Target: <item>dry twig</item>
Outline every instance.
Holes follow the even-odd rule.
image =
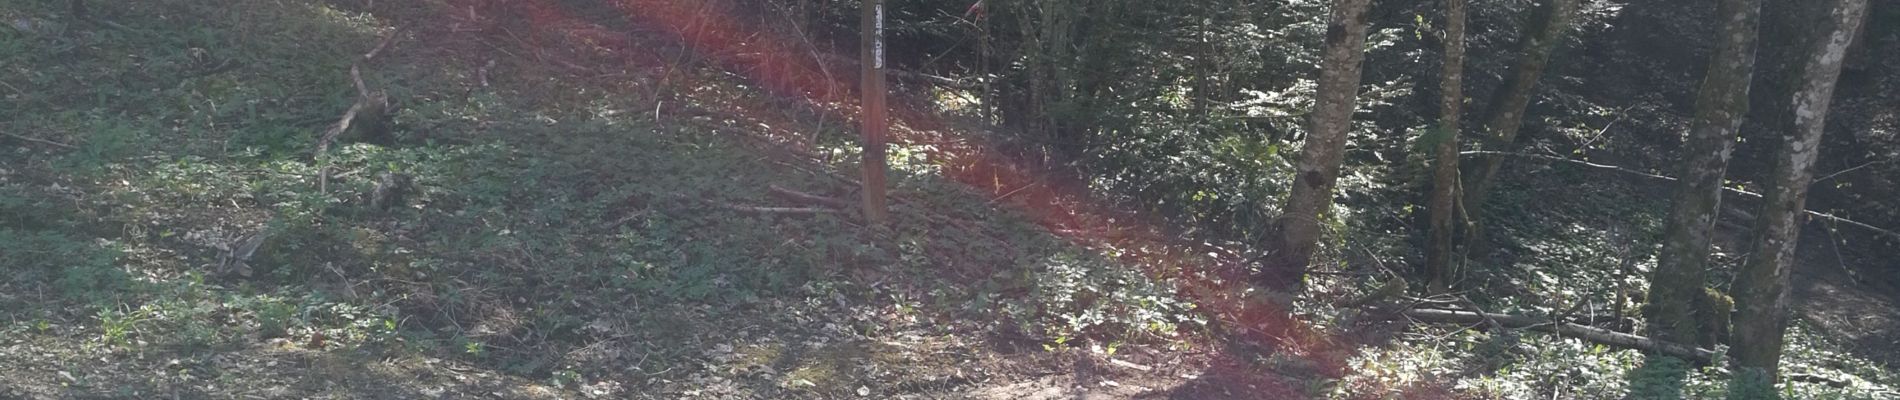
[[[78,147],[68,144],[50,140],[31,137],[5,132],[0,132],[0,134],[26,141],[31,142],[69,149],[75,149]]]
[[[330,145],[344,132],[348,131],[360,114],[371,108],[377,108],[378,113],[388,106],[387,96],[380,92],[371,92],[361,77],[361,65],[377,56],[391,44],[402,30],[393,28],[376,46],[352,63],[350,70],[350,76],[358,97],[352,105],[320,138],[313,155],[324,165],[319,172],[319,192],[326,192],[331,169],[324,157]]]

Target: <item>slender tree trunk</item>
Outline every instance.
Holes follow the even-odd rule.
[[[1868,0],[1838,0],[1830,9],[1826,34],[1818,40],[1803,68],[1793,98],[1794,130],[1785,136],[1786,151],[1776,155],[1776,167],[1767,184],[1763,211],[1758,216],[1753,255],[1739,272],[1734,285],[1738,309],[1733,335],[1732,355],[1738,372],[1730,393],[1737,394],[1752,392],[1773,394],[1772,385],[1777,375],[1787,321],[1790,273],[1805,207],[1805,201],[1834,89],[1848,48],[1866,13]],[[1760,392],[1750,389],[1769,389]]]
[[[1454,260],[1456,204],[1458,180],[1458,140],[1463,99],[1462,84],[1465,43],[1464,35],[1466,15],[1465,0],[1445,0],[1446,16],[1444,59],[1442,77],[1439,131],[1434,133],[1436,142],[1432,190],[1429,197],[1430,226],[1427,265],[1429,278],[1428,289],[1441,294],[1452,286],[1458,274],[1456,267],[1458,261]]]
[[[1650,276],[1649,292],[1644,312],[1650,337],[1667,342],[1690,343],[1713,348],[1714,336],[1702,332],[1728,328],[1724,326],[1704,326],[1704,322],[1718,319],[1705,295],[1706,267],[1725,174],[1730,153],[1749,105],[1748,99],[1755,65],[1760,0],[1722,0],[1715,15],[1721,22],[1716,51],[1712,54],[1696,100],[1696,112],[1681,156],[1679,183],[1673,196],[1658,266]],[[1688,376],[1681,360],[1661,360],[1676,355],[1650,354],[1644,368],[1653,379],[1631,379],[1631,398],[1676,398],[1681,396],[1681,382]]]
[[[885,99],[885,86],[883,26],[883,0],[863,0],[861,26],[862,32],[861,47],[862,81],[860,117],[863,144],[861,165],[862,173],[862,201],[867,222],[872,225],[881,225],[888,219],[886,193],[886,138],[888,127]]]
[[[1481,138],[1486,151],[1510,151],[1510,145],[1515,141],[1536,84],[1548,63],[1550,55],[1560,43],[1578,6],[1579,0],[1547,0],[1544,18],[1541,23],[1530,27],[1527,31],[1520,54],[1512,73],[1497,93],[1487,113]],[[1464,177],[1464,206],[1466,210],[1478,210],[1483,203],[1504,159],[1495,155],[1477,158]]]
[[[1275,252],[1256,280],[1267,287],[1298,292],[1304,279],[1304,273],[1320,239],[1320,216],[1330,208],[1356,101],[1359,86],[1371,0],[1334,0],[1319,73],[1316,103],[1310,117],[1310,132],[1296,168],[1296,177],[1283,214],[1277,221],[1278,241],[1267,246]]]
[[[1698,304],[1707,278],[1706,267],[1724,177],[1735,138],[1748,108],[1748,98],[1754,68],[1760,0],[1723,0],[1716,16],[1723,21],[1716,51],[1712,56],[1698,94],[1695,116],[1682,152],[1678,180],[1681,184],[1674,193],[1657,267],[1651,276],[1646,317],[1648,334],[1661,340],[1710,345],[1697,340],[1703,330],[1727,327],[1698,327]]]

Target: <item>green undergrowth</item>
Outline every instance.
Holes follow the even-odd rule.
[[[396,101],[391,140],[380,144],[347,139],[315,155],[317,136],[351,105],[350,62],[392,31],[390,18],[444,18],[419,5],[374,16],[312,1],[224,3],[169,0],[117,5],[87,21],[68,20],[52,2],[0,5],[0,18],[22,22],[0,30],[0,78],[8,105],[0,129],[15,133],[0,159],[0,310],[9,336],[75,339],[110,357],[200,357],[270,343],[301,348],[457,359],[558,386],[636,371],[687,373],[696,365],[698,339],[734,334],[733,326],[770,324],[779,309],[889,311],[938,331],[1011,333],[1056,347],[1162,341],[1201,323],[1192,306],[1173,297],[1172,287],[1095,251],[1064,243],[981,196],[919,168],[901,166],[894,183],[896,221],[890,229],[866,230],[849,209],[808,215],[744,211],[744,207],[791,207],[771,193],[772,186],[852,200],[856,189],[828,175],[856,171],[852,164],[822,165],[764,150],[733,121],[714,117],[652,119],[650,92],[630,81],[576,77],[524,59],[491,60],[436,26],[409,26],[383,55],[363,65],[364,81]],[[576,359],[589,344],[629,338],[650,357]],[[387,209],[371,206],[379,184],[392,175],[409,178],[400,200]],[[869,319],[846,325],[854,335],[879,335],[902,327]],[[241,269],[226,260],[248,237],[263,237]]]
[[[1600,325],[1626,331],[1640,330],[1640,306],[1662,228],[1663,197],[1629,182],[1582,179],[1596,171],[1555,164],[1532,167],[1514,179],[1507,179],[1486,208],[1485,221],[1493,230],[1487,238],[1489,248],[1472,253],[1464,283],[1483,289],[1467,295],[1489,312],[1576,318],[1599,316]],[[1641,352],[1559,337],[1544,331],[1517,329],[1495,332],[1476,326],[1438,325],[1401,333],[1386,344],[1361,348],[1348,364],[1354,370],[1336,387],[1335,396],[1348,399],[1364,393],[1408,393],[1407,388],[1438,387],[1463,397],[1506,399],[1526,398],[1623,399],[1633,387],[1657,387],[1661,398],[1727,398],[1734,375],[1720,359],[1710,366],[1665,363],[1645,369]],[[1900,395],[1900,383],[1888,367],[1852,351],[1798,318],[1787,336],[1788,343],[1782,366],[1784,376],[1799,376],[1775,387],[1783,399],[1878,399]],[[1737,262],[1734,254],[1717,253],[1709,287],[1720,289],[1729,278],[1723,266]],[[1622,322],[1609,317],[1621,311]],[[1556,182],[1590,182],[1577,185]]]
[[[1427,331],[1420,334],[1438,336],[1405,339],[1385,348],[1368,348],[1352,361],[1359,372],[1347,377],[1338,394],[1380,392],[1417,385],[1442,385],[1474,398],[1510,399],[1521,398],[1624,399],[1634,380],[1653,380],[1677,390],[1664,390],[1687,399],[1726,398],[1734,373],[1724,366],[1694,366],[1679,362],[1648,371],[1639,370],[1644,361],[1641,353],[1535,332],[1496,333]],[[1777,386],[1782,399],[1888,399],[1895,394],[1896,376],[1885,367],[1846,353],[1842,345],[1828,341],[1811,329],[1798,323],[1791,331],[1783,365],[1784,375],[1801,377]]]
[[[584,74],[537,56],[560,57],[559,49],[522,49],[520,38],[463,29],[475,23],[424,4],[386,3],[369,13],[356,2],[155,0],[100,6],[91,20],[70,20],[57,2],[8,2],[0,13],[0,152],[0,350],[19,343],[76,342],[71,359],[190,364],[252,347],[287,348],[379,358],[443,358],[562,388],[621,378],[639,395],[710,373],[708,360],[781,373],[757,396],[834,398],[886,379],[862,376],[853,363],[957,368],[882,339],[925,336],[960,354],[977,338],[998,337],[1050,352],[1142,345],[1176,352],[1210,331],[1208,312],[1176,293],[1189,275],[1122,257],[1135,250],[1083,246],[1053,236],[1007,204],[939,176],[925,146],[894,148],[893,225],[869,230],[852,210],[760,211],[758,207],[813,207],[775,195],[775,187],[853,202],[854,149],[835,121],[818,136],[820,163],[753,134],[760,124],[732,111],[733,101],[773,96],[708,67],[667,76],[685,98],[657,98],[651,71],[602,65]],[[1476,300],[1494,311],[1539,314],[1616,308],[1614,292],[1641,293],[1661,207],[1626,185],[1575,187],[1521,183],[1586,181],[1589,171],[1556,168],[1505,186],[1493,199],[1491,251],[1478,254],[1464,281],[1498,295]],[[1417,329],[1365,348],[1333,349],[1355,354],[1341,380],[1314,383],[1339,399],[1447,381],[1458,393],[1491,398],[1617,398],[1640,356],[1539,333],[1502,334],[1442,327]],[[1234,131],[1233,125],[1181,120],[1126,132],[1096,186],[1165,199],[1154,209],[1190,223],[1231,225],[1215,236],[1251,237],[1277,200],[1291,151],[1255,135],[1188,133]],[[1416,182],[1387,182],[1418,166],[1385,167],[1391,143],[1365,126],[1353,139],[1366,144],[1342,178],[1343,200],[1327,223],[1328,237],[1312,293],[1296,310],[1327,335],[1350,329],[1347,312],[1327,305],[1377,283],[1358,274],[1402,273],[1410,257],[1404,207]],[[1787,371],[1826,379],[1783,385],[1790,398],[1874,398],[1893,393],[1894,376],[1804,328],[1792,332]],[[365,83],[396,101],[389,140],[346,139],[315,155],[317,137],[351,106],[350,64],[393,31],[396,41],[361,69]],[[1684,370],[1686,393],[1701,397],[1725,391],[1726,370]],[[1290,84],[1257,111],[1291,119],[1300,85]],[[389,208],[372,205],[379,187],[397,176],[407,183]],[[1379,84],[1380,111],[1406,92],[1402,81]],[[262,237],[249,259],[235,266],[230,255],[252,237]],[[74,385],[79,394],[113,393],[121,388]],[[201,378],[184,377],[172,384],[199,387]],[[1623,296],[1626,313],[1641,299]]]

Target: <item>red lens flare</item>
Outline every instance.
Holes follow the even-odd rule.
[[[1236,265],[1242,257],[1199,243],[1188,243],[1142,215],[1094,201],[1085,183],[1047,177],[1032,166],[982,142],[980,136],[959,131],[932,110],[895,100],[890,104],[892,144],[916,146],[944,171],[945,177],[987,194],[1030,217],[1053,234],[1080,246],[1117,248],[1125,261],[1145,267],[1151,276],[1176,276],[1176,291],[1213,316],[1232,333],[1260,343],[1270,343],[1315,363],[1327,376],[1344,376],[1346,352],[1336,339],[1300,321],[1284,306],[1271,301],[1250,301],[1240,297],[1247,285],[1243,275],[1221,265]],[[842,122],[854,118],[856,67],[848,64],[856,57],[827,54],[802,39],[785,38],[739,21],[730,3],[712,0],[605,0],[641,29],[665,33],[703,59],[710,60],[776,97],[795,99]],[[571,15],[550,1],[471,0],[454,6],[458,8],[494,7],[499,2],[507,12],[521,13],[538,32],[571,36],[629,58],[658,56],[627,35]],[[793,117],[777,115],[770,104],[757,104],[738,110],[745,119],[776,127],[792,126]]]

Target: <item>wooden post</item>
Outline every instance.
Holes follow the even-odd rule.
[[[888,218],[886,194],[886,138],[888,127],[885,99],[885,78],[883,30],[883,0],[864,0],[861,20],[862,38],[861,42],[862,76],[860,119],[863,144],[862,175],[862,199],[866,221],[872,225],[882,225]]]

